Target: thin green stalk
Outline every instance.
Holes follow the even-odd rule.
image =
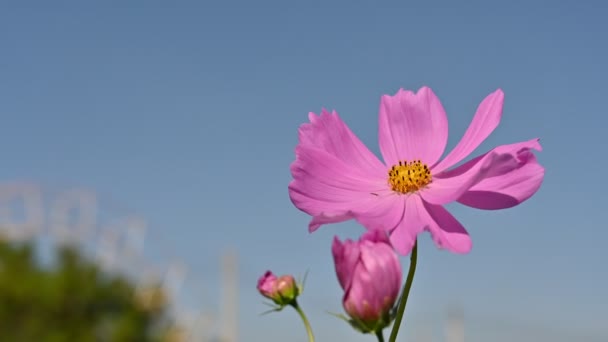
[[[305,314],[301,308],[298,304],[297,301],[293,300],[295,301],[291,304],[298,313],[300,316],[306,329],[308,337],[308,341],[310,342],[314,342],[315,341],[312,329],[308,320]]]
[[[378,330],[376,333],[377,339],[378,337],[378,342],[382,342],[386,341],[384,339],[383,332],[382,330]]]
[[[412,284],[416,268],[417,258],[417,242],[416,240],[411,254],[410,260],[410,264],[406,282],[403,289],[398,308],[396,317],[393,326],[389,340],[389,342],[395,342],[397,337],[398,332],[401,324],[407,301]]]

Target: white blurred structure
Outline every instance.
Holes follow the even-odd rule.
[[[462,310],[453,308],[448,310],[445,328],[445,342],[465,342],[464,321],[464,315]]]
[[[85,189],[71,188],[49,189],[33,183],[0,183],[0,240],[19,241],[35,240],[42,235],[57,244],[75,244],[90,253],[104,270],[129,273],[136,283],[136,297],[153,298],[160,285],[171,307],[176,337],[171,341],[187,342],[206,342],[211,341],[238,342],[238,263],[236,251],[229,251],[220,258],[220,292],[218,309],[209,311],[205,308],[184,306],[179,303],[193,304],[190,298],[179,298],[186,284],[198,291],[202,287],[197,278],[189,275],[188,266],[180,260],[160,251],[167,247],[164,239],[152,239],[147,234],[147,225],[144,219],[116,204],[106,201],[100,203],[97,193]],[[153,243],[153,254],[163,254],[163,267],[157,262],[151,264],[144,252],[144,239]],[[112,204],[109,208],[100,204]]]
[[[45,218],[44,216],[43,201],[40,189],[36,185],[23,183],[9,183],[7,184],[0,184],[0,238],[20,241],[27,240],[40,233],[43,227]]]
[[[229,251],[222,257],[221,274],[221,285],[220,320],[220,334],[219,339],[223,342],[237,342],[238,338],[238,323],[237,319],[238,315],[238,268],[237,255],[235,251]]]

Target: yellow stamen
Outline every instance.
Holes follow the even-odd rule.
[[[427,165],[418,160],[408,162],[404,160],[405,161],[399,161],[399,165],[394,165],[388,172],[389,177],[388,181],[393,191],[405,194],[417,191],[432,182],[432,178],[431,173]]]

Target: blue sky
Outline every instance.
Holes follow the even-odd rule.
[[[357,237],[363,230],[353,222],[327,226],[312,235],[307,232],[308,217],[293,207],[286,193],[299,125],[307,120],[307,112],[334,108],[371,150],[377,153],[377,112],[381,95],[428,85],[437,93],[447,111],[450,124],[449,149],[455,145],[467,127],[479,101],[499,87],[505,91],[504,115],[500,126],[475,153],[480,154],[497,145],[540,137],[545,150],[537,155],[547,171],[543,186],[534,198],[511,210],[486,212],[454,204],[448,208],[467,227],[473,238],[474,250],[464,257],[437,250],[428,236],[421,237],[418,268],[401,341],[411,341],[431,329],[439,337],[446,307],[457,306],[465,311],[468,341],[598,341],[608,339],[604,326],[608,317],[608,277],[605,249],[608,234],[603,213],[607,183],[601,171],[605,169],[606,89],[608,46],[603,42],[608,31],[608,10],[601,1],[497,1],[273,2],[47,1],[1,2],[0,8],[0,182],[33,181],[51,189],[75,186],[93,189],[143,216],[151,226],[146,248],[155,249],[148,241],[155,241],[170,254],[184,259],[203,285],[192,290],[190,302],[206,304],[214,310],[218,256],[227,248],[237,249],[240,257],[240,341],[304,341],[304,332],[294,312],[258,317],[266,308],[254,288],[258,276],[268,268],[278,273],[302,274],[310,271],[302,304],[307,311],[320,341],[370,341],[372,336],[359,336],[324,311],[341,312],[340,289],[333,271],[330,250],[332,236]]]

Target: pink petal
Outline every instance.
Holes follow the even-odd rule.
[[[310,123],[304,124],[299,128],[299,145],[315,147],[328,153],[343,161],[352,168],[361,170],[367,174],[374,175],[381,177],[386,177],[387,168],[352,132],[335,111],[331,113],[323,109],[319,117],[313,113],[309,113],[309,117]]]
[[[390,166],[396,164],[401,160],[420,160],[429,165],[434,165],[443,153],[447,142],[448,132],[448,124],[446,114],[440,101],[430,88],[422,87],[416,94],[412,92],[401,89],[393,96],[386,95],[382,96],[379,114],[379,144],[385,163]]]
[[[400,225],[392,232],[390,238],[395,249],[399,254],[406,255],[410,253],[413,247],[416,238],[418,234],[424,231],[429,231],[435,243],[439,248],[443,248],[455,253],[466,253],[470,251],[472,244],[469,235],[463,226],[448,212],[443,207],[426,203],[418,195],[409,195],[406,204],[406,210],[404,218]]]
[[[482,180],[461,196],[457,201],[465,205],[480,209],[492,210],[509,208],[518,205],[532,196],[540,187],[543,181],[545,169],[539,165],[534,155],[530,154],[529,158],[524,164],[509,172]]]
[[[428,229],[430,232],[433,240],[438,248],[445,249],[453,253],[461,254],[468,253],[472,247],[472,242],[468,233],[461,223],[456,220],[446,209],[441,206],[435,205],[428,203],[424,203],[424,206],[428,215],[429,223]]]
[[[380,244],[362,243],[360,247],[361,251],[360,259],[365,269],[373,277],[369,281],[365,282],[364,297],[368,299],[373,307],[375,312],[382,312],[386,305],[386,297],[390,298],[389,307],[398,296],[401,285],[402,277],[402,269],[397,256],[393,248],[389,243],[385,244]],[[374,280],[373,278],[382,280]]]
[[[370,201],[378,200],[376,194],[389,191],[385,177],[374,179],[374,175],[366,174],[364,170],[351,167],[342,160],[325,151],[309,145],[297,145],[296,150],[296,160],[291,164],[292,181],[289,185],[289,196],[296,207],[310,215],[321,217],[320,222],[315,223],[311,222],[308,229],[313,230],[323,223],[337,222],[351,218],[349,212]]]
[[[478,107],[474,117],[463,137],[454,149],[442,160],[436,165],[431,168],[432,172],[439,173],[456,164],[465,158],[477,148],[492,132],[499,124],[502,114],[504,98],[504,94],[502,90],[498,89],[483,100]]]
[[[369,241],[375,243],[384,243],[390,246],[390,241],[388,236],[385,231],[379,230],[372,230],[364,233],[360,238],[361,242],[365,241]]]
[[[392,192],[387,193],[379,196],[374,200],[361,203],[358,208],[354,210],[353,217],[362,225],[369,230],[392,231],[403,220],[405,208],[405,201],[406,197]]]
[[[540,150],[540,146],[537,138],[529,141],[508,145],[503,145],[496,148],[487,153],[472,160],[452,170],[444,172],[438,175],[433,175],[433,181],[427,188],[423,189],[420,193],[424,200],[431,203],[440,205],[455,201],[462,196],[476,184],[487,178],[505,174],[520,167],[527,162],[531,153],[530,149],[535,149]]]
[[[324,214],[314,216],[309,224],[309,229],[311,232],[317,229],[324,224],[342,222],[350,219],[354,219],[367,229],[373,231],[391,231],[400,223],[404,216],[405,204],[405,197],[392,192],[388,189],[378,195],[371,198],[367,198],[357,202],[352,203],[348,211],[339,215],[331,216]]]
[[[309,223],[309,232],[314,232],[323,225],[327,224],[336,223],[347,221],[354,218],[352,210],[346,210],[348,211],[343,211],[336,214],[329,214],[322,212],[318,215],[312,217],[311,221]]]
[[[407,196],[401,196],[405,198],[405,211],[404,216],[397,227],[393,229],[390,235],[390,239],[393,246],[398,253],[402,255],[408,255],[411,251],[414,245],[417,235],[426,229],[428,225],[428,218],[425,217],[425,210],[422,205],[422,201],[418,195],[415,194]]]
[[[272,296],[274,288],[277,278],[270,270],[268,270],[258,279],[257,288],[261,294],[262,293],[265,296]]]
[[[405,197],[388,190],[377,191],[379,195],[374,197],[364,198],[357,201],[353,201],[347,211],[332,215],[324,212],[313,217],[309,224],[309,231],[312,232],[316,230],[321,226],[325,224],[336,223],[354,219],[368,230],[389,231],[393,230],[403,219],[405,207]]]
[[[342,288],[346,290],[351,286],[353,272],[359,261],[360,253],[359,243],[350,239],[345,240],[344,243],[340,242],[339,238],[335,235],[332,246],[332,252],[334,259],[335,267],[338,280]]]
[[[397,293],[401,277],[401,269],[398,260],[395,255],[386,232],[378,231],[368,231],[363,234],[358,241],[347,239],[342,243],[337,236],[334,237],[332,249],[336,272],[341,287],[345,290],[350,290],[353,278],[357,276],[355,269],[361,262],[365,267],[364,273],[372,272],[376,274],[379,272],[391,273],[389,278],[384,277],[386,281],[398,276],[397,285]]]

